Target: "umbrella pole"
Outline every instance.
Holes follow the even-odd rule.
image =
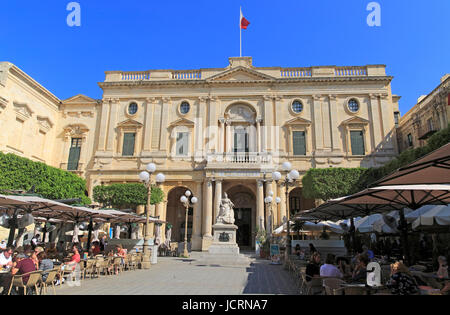
[[[403,208],[399,211],[400,219],[400,227],[401,229],[403,253],[406,264],[409,265],[410,263],[409,247],[408,242],[408,237],[407,224],[404,213],[404,209]]]
[[[93,227],[93,220],[91,216],[88,228],[88,236],[86,246],[86,251],[89,252],[92,235]]]
[[[16,228],[17,222],[17,210],[15,210],[12,218],[10,221],[10,231],[8,241],[8,246],[12,246],[13,245]]]
[[[128,232],[129,239],[132,239],[132,224],[130,223],[128,223],[128,230],[129,234]]]
[[[356,241],[355,234],[356,230],[354,222],[354,218],[351,218],[350,221],[351,224],[350,229],[350,241],[351,247],[350,251],[352,255],[355,253],[356,253]]]

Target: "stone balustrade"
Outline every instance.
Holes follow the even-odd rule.
[[[311,69],[312,68],[287,68],[285,69],[281,69],[280,75],[281,73],[281,78],[290,78],[307,77],[311,77],[312,74]]]
[[[336,67],[335,70],[335,75],[340,77],[343,76],[367,76],[367,67],[359,67],[355,66],[357,67]]]
[[[230,167],[235,167],[239,168],[242,167],[251,166],[255,167],[268,165],[272,163],[272,157],[270,154],[246,153],[215,153],[213,154],[209,154],[207,157],[208,166],[218,164],[222,166],[227,165]]]

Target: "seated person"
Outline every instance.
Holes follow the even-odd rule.
[[[391,265],[391,277],[386,286],[391,290],[393,295],[410,295],[417,294],[419,291],[415,280],[409,270],[402,262],[397,262]]]
[[[0,255],[0,267],[3,268],[10,268],[13,266],[12,257],[13,251],[11,247],[6,247],[6,248]]]
[[[442,294],[449,294],[450,292],[450,281],[446,282],[446,283],[444,287],[441,291]]]
[[[362,246],[363,252],[362,254],[366,255],[368,257],[369,261],[373,260],[375,256],[374,257],[374,252],[371,250],[365,245]]]
[[[319,253],[315,251],[310,258],[310,261],[307,266],[306,269],[305,273],[307,277],[306,278],[308,282],[312,280],[312,278],[320,276],[320,266],[321,258]]]
[[[441,256],[439,257],[438,258],[439,268],[437,272],[437,276],[441,279],[450,277],[449,276],[449,269],[446,257],[442,256]]]
[[[351,267],[349,263],[347,258],[342,257],[338,257],[337,260],[337,264],[339,269],[343,275],[344,278],[351,278],[352,276]]]
[[[11,274],[12,276],[17,275],[26,275],[22,277],[23,284],[25,284],[26,285],[29,279],[30,275],[27,274],[37,270],[36,266],[33,260],[30,258],[23,254],[19,254],[16,259],[16,263],[15,264],[12,268]],[[4,288],[9,288],[10,284],[9,285]],[[10,278],[11,282],[12,278]]]
[[[40,252],[37,257],[39,262],[39,270],[44,271],[44,272],[42,275],[42,280],[45,282],[48,276],[48,271],[46,274],[45,271],[52,270],[54,267],[53,261],[47,258],[47,254],[44,252]]]
[[[95,257],[96,256],[101,254],[101,252],[100,245],[98,241],[94,242],[93,243],[91,249],[91,256]]]
[[[52,258],[52,259],[57,257],[58,251],[56,247],[56,245],[55,243],[51,243],[49,247],[46,249],[46,253],[48,258]]]
[[[328,254],[325,263],[320,269],[320,276],[322,277],[326,277],[343,278],[343,275],[341,271],[334,265],[335,261],[335,255],[332,254]]]
[[[81,262],[81,257],[79,253],[78,246],[78,244],[73,244],[72,249],[72,254],[69,261],[64,264],[72,271],[72,274],[69,279],[72,280],[74,274],[76,282],[76,285],[79,286],[79,282],[81,274],[81,271],[79,263]]]
[[[360,255],[359,255],[355,269],[353,272],[352,277],[352,282],[361,282],[366,283],[367,277],[367,266],[369,263],[369,258],[364,254]]]
[[[314,245],[311,243],[309,244],[310,254],[311,256],[313,253],[318,252]]]
[[[116,247],[116,255],[121,258],[121,265],[124,265],[125,263],[125,259],[127,255],[125,248],[124,250],[121,244],[118,244]],[[115,265],[115,273],[117,276],[118,272],[118,267],[119,266]]]

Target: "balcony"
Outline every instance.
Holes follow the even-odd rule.
[[[419,134],[419,140],[426,140],[439,131],[434,129],[436,128],[433,128],[425,131],[420,131]]]
[[[207,155],[207,169],[256,169],[267,168],[272,166],[272,155],[267,153],[214,153]]]

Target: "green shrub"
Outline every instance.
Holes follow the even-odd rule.
[[[128,208],[135,208],[140,205],[147,205],[147,189],[144,184],[134,183],[130,184],[114,184],[107,186],[96,186],[94,189],[94,200],[106,207],[113,207],[121,209]],[[164,192],[158,187],[152,187],[151,194],[151,204],[154,205],[164,201]]]
[[[46,198],[55,200],[60,199],[64,199],[81,198],[83,204],[90,204],[91,200],[86,195],[86,181],[82,178],[72,173],[56,168],[52,167],[40,162],[35,162],[28,159],[11,154],[5,154],[0,152],[0,190],[23,190],[28,191],[35,185],[35,192]]]

